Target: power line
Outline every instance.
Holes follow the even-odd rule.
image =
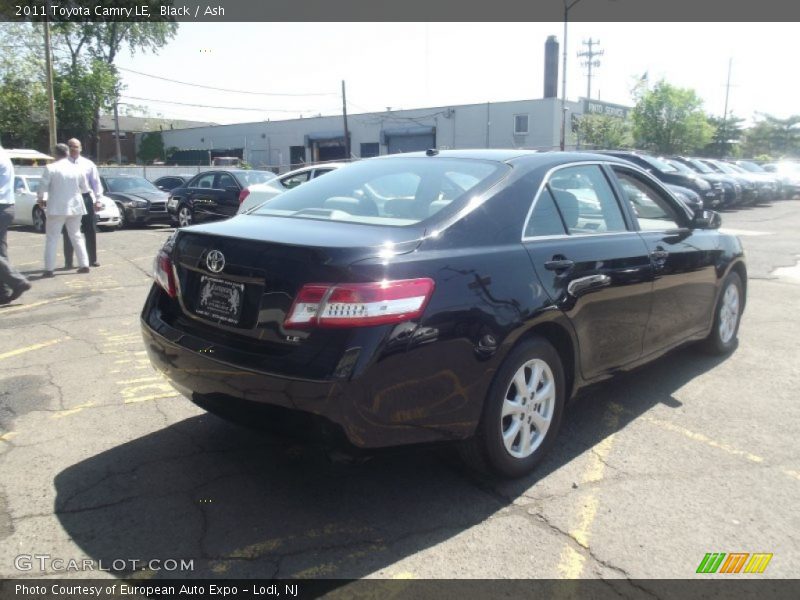
[[[199,84],[184,82],[160,76],[145,73],[122,67],[116,67],[120,70],[138,75],[182,85],[232,93],[268,96],[296,97],[315,96],[339,96],[335,93],[273,93],[259,92],[221,88]]]
[[[131,96],[127,95],[122,95],[124,98],[149,102],[162,103],[193,107],[216,109],[266,112],[297,113],[295,114],[315,112],[309,109],[294,109],[290,110],[286,109],[258,108],[217,106],[189,103]]]

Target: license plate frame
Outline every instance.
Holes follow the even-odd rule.
[[[244,284],[205,275],[201,275],[195,309],[195,313],[202,317],[213,321],[235,326],[239,326],[241,319],[245,290]]]

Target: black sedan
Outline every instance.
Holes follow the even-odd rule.
[[[197,222],[224,219],[235,215],[243,198],[242,195],[248,186],[259,183],[264,183],[275,179],[276,175],[269,171],[245,170],[212,170],[199,173],[185,184],[176,188],[171,191],[167,207],[171,220],[182,228]]]
[[[120,228],[135,225],[140,225],[152,223],[169,223],[170,219],[166,209],[168,194],[156,187],[143,177],[130,175],[108,175],[100,177],[106,195],[115,201],[120,211]]]
[[[192,174],[186,174],[182,175],[166,175],[158,178],[153,183],[157,188],[163,191],[168,192],[184,185],[195,176]]]
[[[179,229],[156,256],[153,285],[140,318],[149,359],[181,393],[208,410],[232,419],[268,405],[270,411],[300,415],[343,434],[356,446],[369,448],[445,440],[457,441],[464,457],[474,466],[510,477],[528,473],[554,443],[566,402],[580,388],[646,362],[689,341],[701,341],[711,352],[728,353],[735,347],[748,279],[740,240],[719,230],[720,216],[708,210],[693,213],[647,172],[615,157],[575,153],[536,153],[518,150],[430,151],[361,161],[288,191],[250,213],[225,221]]]
[[[663,160],[641,152],[623,151],[602,151],[613,156],[630,161],[645,170],[664,183],[676,185],[690,189],[700,196],[706,208],[715,208],[722,204],[724,199],[724,194],[721,183],[707,181],[697,174],[684,172]]]

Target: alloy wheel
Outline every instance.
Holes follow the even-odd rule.
[[[501,432],[506,451],[515,458],[523,459],[533,454],[545,439],[553,418],[556,400],[556,385],[552,370],[546,362],[537,358],[524,363],[514,375],[505,393],[501,415]]]
[[[739,289],[734,283],[730,283],[727,287],[724,293],[720,309],[719,322],[719,335],[722,342],[726,344],[731,340],[736,330],[739,316]]]
[[[178,212],[178,221],[179,227],[186,227],[192,224],[192,214],[190,209],[186,206],[181,206]]]

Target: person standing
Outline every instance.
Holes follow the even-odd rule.
[[[67,141],[69,152],[69,160],[75,164],[84,172],[89,186],[94,194],[94,198],[89,194],[82,194],[86,213],[81,220],[81,229],[84,235],[88,255],[91,266],[100,267],[97,257],[96,230],[97,232],[95,209],[101,210],[102,206],[97,204],[103,191],[99,173],[95,163],[81,155],[82,147],[81,143],[76,137]],[[63,246],[66,268],[73,268],[73,248],[65,228],[63,238]]]
[[[7,231],[14,218],[15,197],[13,188],[14,176],[14,169],[10,159],[0,144],[0,304],[8,304],[32,287],[25,277],[18,272],[9,261],[7,250]]]
[[[74,163],[68,159],[69,150],[67,144],[59,143],[55,149],[56,161],[45,168],[37,191],[38,205],[46,207],[46,236],[44,261],[45,265],[44,277],[53,277],[58,243],[62,228],[66,226],[67,231],[77,256],[79,268],[77,273],[89,273],[89,261],[83,235],[80,230],[81,218],[86,212],[82,195],[91,193],[85,173]],[[46,191],[49,199],[44,201],[43,196]]]

